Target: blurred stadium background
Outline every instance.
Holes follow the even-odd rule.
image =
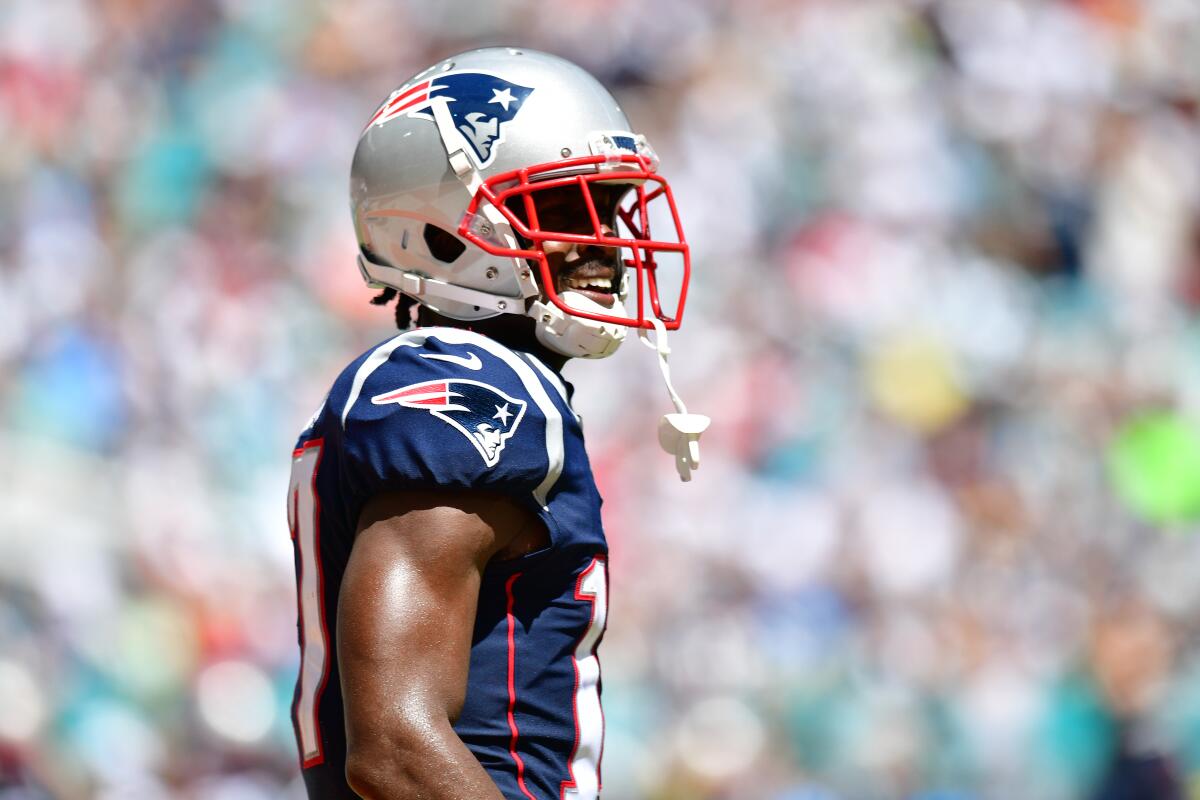
[[[347,197],[348,164],[359,129],[392,86],[440,56],[478,44],[517,44],[569,56],[608,82],[661,154],[695,251],[695,288],[673,360],[688,404],[716,418],[695,483],[681,486],[649,433],[668,404],[649,353],[631,343],[611,362],[568,367],[589,432],[613,553],[613,609],[603,654],[608,732],[604,777],[609,800],[891,800],[1200,798],[1200,117],[1200,5],[1193,0],[574,0],[569,3],[355,0],[4,0],[0,7],[0,790],[3,800],[63,798],[250,800],[301,797],[287,711],[297,662],[292,565],[283,505],[291,444],[338,369],[390,331],[391,312],[372,307],[355,271]]]

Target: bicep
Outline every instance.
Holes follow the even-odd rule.
[[[344,576],[338,604],[338,654],[349,739],[389,737],[458,716],[464,699],[477,600],[482,573],[487,561],[510,537],[515,521],[504,500],[476,493],[420,495],[406,493],[378,497],[365,508]]]

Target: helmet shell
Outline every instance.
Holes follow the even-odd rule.
[[[442,134],[432,115],[418,106],[411,112],[377,115],[360,136],[351,167],[351,206],[358,243],[369,260],[394,268],[395,281],[384,268],[373,270],[371,282],[402,288],[398,273],[411,272],[446,283],[505,297],[522,298],[527,295],[520,274],[529,272],[521,259],[490,255],[456,233],[474,193],[452,168]],[[629,132],[629,121],[611,94],[585,70],[562,58],[537,51],[497,46],[452,55],[411,78],[389,96],[389,101],[427,81],[478,72],[513,85],[521,99],[513,115],[499,113],[506,99],[497,93],[495,120],[483,119],[484,125],[494,125],[496,132],[484,158],[467,148],[480,179],[531,166],[588,154],[591,140],[599,132]],[[502,312],[430,294],[417,298],[440,313],[462,320],[482,319]],[[425,225],[436,227],[459,240],[464,250],[449,263],[433,254],[425,236]],[[523,311],[523,305],[515,302],[512,311]]]

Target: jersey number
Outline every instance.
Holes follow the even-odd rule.
[[[576,689],[573,702],[576,728],[576,743],[569,762],[570,780],[563,782],[560,788],[560,799],[565,800],[578,800],[598,798],[600,789],[600,765],[603,748],[604,722],[600,699],[600,664],[595,651],[606,626],[607,606],[607,580],[606,561],[598,556],[578,577],[574,599],[590,601],[591,607],[591,619],[573,654],[576,677]]]
[[[298,691],[293,710],[302,752],[302,767],[307,768],[323,762],[324,758],[318,722],[319,701],[328,675],[328,635],[323,606],[323,575],[320,562],[319,500],[315,488],[316,473],[321,459],[323,440],[317,439],[305,443],[294,451],[288,502],[289,524],[298,559],[298,595],[301,637],[301,661]]]

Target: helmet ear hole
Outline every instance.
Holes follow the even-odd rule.
[[[466,245],[451,233],[439,227],[426,223],[423,230],[423,238],[432,256],[438,260],[447,263],[451,263],[461,256],[466,249]]]

